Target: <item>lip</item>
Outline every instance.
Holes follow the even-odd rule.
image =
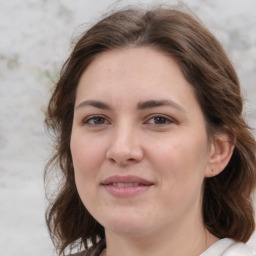
[[[102,185],[107,185],[115,183],[138,183],[144,185],[152,185],[153,183],[145,179],[138,176],[128,175],[124,176],[116,175],[115,176],[111,176],[103,180]]]
[[[106,189],[107,192],[116,197],[132,197],[147,191],[148,190],[154,185],[154,183],[150,181],[140,177],[131,175],[123,176],[116,175],[107,178],[103,180],[104,181],[100,184]]]

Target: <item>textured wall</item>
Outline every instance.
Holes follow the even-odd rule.
[[[17,255],[24,256],[35,255],[39,256],[48,255],[55,255],[45,227],[44,216],[43,168],[51,152],[50,142],[44,131],[43,120],[43,111],[47,103],[52,85],[52,81],[57,78],[59,69],[70,51],[70,43],[71,37],[80,32],[94,21],[104,12],[111,9],[115,4],[122,5],[129,3],[157,3],[161,1],[124,1],[104,0],[92,1],[78,0],[74,1],[66,0],[12,0],[8,1],[0,0],[0,255],[12,256]],[[188,0],[184,1],[164,1],[168,3],[185,3],[198,15],[217,36],[224,45],[238,71],[243,87],[244,95],[246,99],[246,114],[252,126],[256,128],[256,23],[255,0],[236,1],[232,0]],[[256,234],[249,243],[256,244]]]

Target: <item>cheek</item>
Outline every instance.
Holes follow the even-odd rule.
[[[98,168],[104,159],[105,155],[105,153],[102,141],[91,138],[89,138],[86,136],[79,136],[73,135],[71,138],[71,143],[70,145],[74,168],[76,173],[78,173],[81,175],[85,175],[96,174],[97,166]]]
[[[154,158],[155,168],[159,171],[164,182],[165,180],[169,182],[170,186],[172,186],[179,190],[181,188],[185,191],[191,189],[191,187],[202,183],[202,181],[207,164],[207,143],[205,139],[193,139],[193,137],[179,136],[173,136],[171,139],[167,140],[163,143],[158,144],[157,148],[151,152],[152,158]]]
[[[159,156],[158,163],[162,163],[158,170],[159,170],[161,177],[162,189],[163,201],[163,205],[169,205],[171,209],[180,209],[175,211],[178,215],[186,212],[193,208],[200,208],[200,205],[202,193],[202,188],[204,177],[205,165],[205,161],[204,157],[200,158],[197,154],[205,154],[203,145],[197,145],[197,147],[192,146],[191,142],[187,141],[187,142],[176,140],[172,140],[172,144],[158,153]]]
[[[71,142],[70,145],[73,163],[75,175],[75,182],[81,199],[85,205],[90,204],[91,203],[87,201],[95,194],[95,185],[97,184],[100,167],[104,158],[103,156],[104,154],[102,150],[102,145],[99,141],[88,138],[82,135],[78,135],[74,134],[71,138]]]

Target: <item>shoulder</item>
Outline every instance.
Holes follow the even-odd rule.
[[[94,246],[93,246],[89,249],[85,251],[79,252],[74,254],[68,255],[71,256],[100,256],[101,252],[105,249],[106,245],[105,244],[105,239],[103,239]]]
[[[69,256],[100,256],[100,253],[95,254],[93,251],[95,250],[91,249],[88,249],[90,250],[86,250],[72,254],[68,255]]]
[[[231,245],[223,255],[224,256],[242,256],[240,255],[249,256],[256,256],[256,251],[254,250],[246,244],[244,243],[235,242],[232,246]]]
[[[231,239],[226,238],[220,240],[214,244],[206,251],[200,256],[204,256],[249,256],[256,256],[256,251],[255,251],[247,245],[243,243],[237,242]]]
[[[69,256],[87,256],[88,255],[86,251],[81,251],[83,252],[79,252],[74,254],[70,254]]]

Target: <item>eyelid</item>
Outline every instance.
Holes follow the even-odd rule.
[[[146,124],[154,126],[164,126],[172,124],[177,122],[175,119],[167,115],[163,114],[158,114],[158,113],[156,114],[151,114],[146,117],[144,122],[142,123],[145,124]],[[91,127],[99,127],[104,125],[111,124],[111,122],[107,116],[100,114],[93,114],[83,118],[80,123],[81,123],[81,126],[86,126],[84,125]],[[157,117],[165,119],[165,123],[149,123],[150,120],[154,118],[159,118]],[[93,124],[88,123],[95,118],[103,118],[105,123]]]
[[[94,119],[95,118],[101,118],[106,119],[104,120],[108,122],[107,123],[111,123],[110,122],[107,117],[101,114],[93,114],[91,115],[90,115],[86,117],[81,120],[81,125],[84,126],[84,125],[91,126],[101,126],[107,124],[105,123],[103,124],[90,124],[89,121]]]
[[[169,116],[162,114],[152,114],[148,116],[147,115],[146,121],[143,123],[149,123],[147,122],[153,118],[155,118],[159,117],[165,119],[166,119],[167,123],[163,124],[151,124],[153,125],[162,126],[174,123],[176,123],[176,120],[173,118]]]

